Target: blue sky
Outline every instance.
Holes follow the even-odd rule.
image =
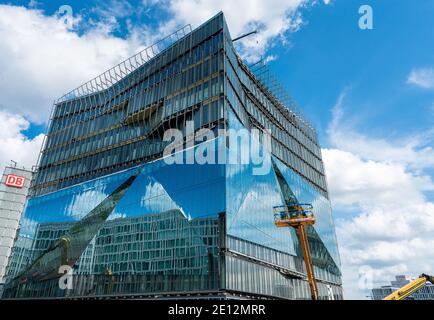
[[[349,112],[358,119],[359,129],[381,136],[397,137],[432,128],[434,118],[426,116],[434,113],[434,91],[407,85],[407,78],[412,68],[423,68],[434,64],[434,33],[431,32],[434,25],[432,17],[428,12],[434,12],[434,1],[422,1],[410,7],[405,1],[360,1],[335,1],[328,5],[319,5],[302,9],[304,23],[296,33],[287,32],[285,37],[291,42],[283,44],[278,41],[266,53],[277,58],[269,65],[288,89],[305,114],[315,125],[318,129],[322,145],[327,146],[326,128],[331,119],[330,107],[334,105],[341,91],[346,87],[350,91],[347,98],[352,106]],[[127,11],[125,17],[116,17],[119,25],[112,33],[120,37],[128,37],[127,20],[136,26],[145,25],[156,25],[158,21],[170,18],[168,14],[156,6],[144,6],[141,1],[130,1],[122,7]],[[71,4],[75,14],[80,14],[95,21],[103,19],[96,8],[109,9],[99,1],[75,1]],[[363,4],[371,4],[374,9],[374,31],[361,30],[358,26],[358,8]],[[41,1],[35,6],[52,16],[65,1]],[[27,132],[31,136],[43,131],[44,126],[36,126]],[[15,1],[6,3],[29,6],[29,1]]]
[[[434,161],[434,21],[434,1],[425,0],[412,3],[404,0],[360,1],[356,0],[218,1],[214,0],[70,1],[0,1],[0,120],[6,128],[0,134],[0,168],[14,158],[27,167],[34,164],[53,100],[61,95],[186,23],[196,26],[223,9],[233,37],[256,28],[261,32],[239,44],[239,50],[243,57],[251,63],[262,56],[270,58],[269,66],[288,90],[302,111],[317,129],[323,152],[342,257],[345,294],[347,298],[364,298],[369,292],[369,286],[386,283],[395,274],[404,273],[416,276],[422,272],[433,273],[434,258],[429,253],[434,243],[434,184],[432,180]],[[360,5],[372,5],[374,30],[361,30],[358,25]],[[75,21],[73,29],[66,29],[56,12],[60,6],[66,4],[72,7]],[[412,211],[414,218],[402,218]]]
[[[433,118],[426,116],[432,114],[434,92],[407,85],[407,78],[412,68],[430,66],[434,64],[434,47],[433,18],[434,1],[418,1],[416,5],[410,5],[405,1],[385,1],[336,1],[331,5],[313,9],[304,14],[307,24],[291,36],[292,48],[286,51],[281,45],[275,50],[281,59],[272,62],[280,77],[287,85],[295,99],[312,119],[320,130],[323,145],[327,145],[324,130],[329,122],[331,115],[330,110],[343,88],[348,87],[350,91],[347,98],[352,107],[347,111],[360,119],[359,127],[362,131],[381,136],[401,136],[428,129],[433,125]],[[358,9],[360,4],[371,3],[374,10],[374,30],[369,31],[358,29]]]

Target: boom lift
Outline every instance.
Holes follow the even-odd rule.
[[[300,241],[303,257],[305,263],[308,281],[311,293],[312,300],[317,300],[319,295],[316,281],[308,242],[306,226],[315,224],[315,218],[313,212],[313,206],[309,204],[292,204],[294,205],[279,206],[273,207],[275,224],[278,227],[292,227],[297,230]]]
[[[427,282],[432,282],[430,283],[434,284],[434,277],[429,275],[423,274],[420,277],[404,286],[383,299],[384,300],[402,300],[426,285]]]

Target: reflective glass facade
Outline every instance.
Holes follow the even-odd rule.
[[[62,99],[55,104],[48,134],[40,160],[38,172],[31,191],[34,196],[53,191],[146,162],[160,157],[165,145],[162,141],[164,131],[170,128],[184,129],[186,121],[193,120],[197,128],[223,126],[223,49],[222,17],[216,17],[172,45],[140,67],[107,89],[77,98]]]
[[[306,299],[310,297],[297,236],[294,230],[275,228],[272,207],[287,203],[288,193],[299,202],[313,203],[318,223],[309,230],[309,239],[321,298],[342,298],[339,257],[319,146],[315,132],[307,122],[284,106],[260,83],[236,54],[223,14],[221,13],[185,36],[108,88],[82,96],[70,95],[55,104],[50,127],[20,229],[8,275],[5,297],[132,295],[139,296],[193,294],[224,296],[235,295]],[[163,141],[164,131],[175,127],[186,133],[186,121],[193,121],[195,130],[211,128],[218,138],[184,149],[182,155],[185,160],[189,152],[212,146],[224,146],[218,150],[228,157],[236,150],[225,135],[232,130],[265,128],[271,131],[271,150],[265,148],[261,139],[251,144],[270,160],[270,170],[260,176],[252,174],[253,165],[237,163],[209,164],[168,164],[163,157],[163,149],[169,144]],[[73,266],[73,288],[64,290],[59,287],[59,268],[62,264]]]

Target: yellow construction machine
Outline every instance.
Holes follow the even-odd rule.
[[[420,277],[415,280],[412,281],[383,299],[384,300],[402,300],[409,296],[413,293],[425,286],[427,282],[434,284],[434,277],[429,275],[423,274]]]
[[[311,257],[306,229],[307,225],[314,225],[315,219],[312,205],[308,204],[297,204],[281,206],[277,206],[273,208],[275,225],[280,228],[283,227],[291,227],[297,230],[301,246],[304,261],[306,266],[307,278],[310,288],[312,300],[317,300],[319,296]],[[402,300],[426,285],[427,281],[434,284],[434,277],[423,273],[420,277],[404,286],[383,299],[384,300]]]

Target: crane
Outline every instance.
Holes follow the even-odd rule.
[[[427,282],[432,282],[430,283],[434,284],[434,277],[426,274],[422,274],[416,279],[412,281],[396,291],[392,293],[383,299],[384,300],[402,300],[426,285]]]
[[[305,263],[308,283],[310,288],[312,300],[317,300],[319,296],[318,289],[314,273],[313,266],[308,241],[306,226],[315,224],[315,218],[313,212],[313,206],[310,204],[296,204],[281,206],[277,206],[273,208],[275,225],[280,228],[285,227],[292,227],[297,230],[300,241],[303,257]]]

